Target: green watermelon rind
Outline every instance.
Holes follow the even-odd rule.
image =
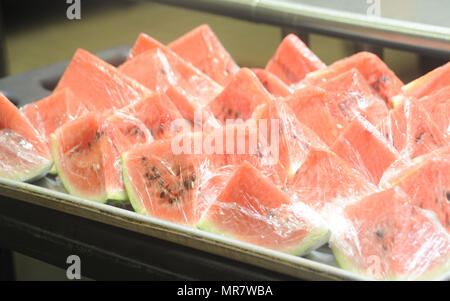
[[[329,229],[318,227],[320,228],[316,228],[309,234],[300,242],[296,245],[287,249],[277,250],[279,249],[273,248],[273,249],[281,252],[297,256],[303,256],[316,249],[328,242],[331,232]],[[199,222],[196,226],[198,229],[215,234],[238,240],[235,236],[217,228],[205,215]]]
[[[107,199],[113,201],[120,203],[123,203],[129,201],[127,192],[119,189],[117,190],[111,191],[113,190],[107,190],[106,196],[107,194]]]
[[[344,254],[340,249],[336,247],[331,245],[331,248],[337,264],[340,268],[366,277],[373,278],[363,270],[356,267]],[[438,279],[441,276],[445,274],[450,272],[450,256],[444,264],[425,273],[416,278],[411,279],[417,281],[430,281]],[[403,275],[396,275],[390,278],[381,279],[387,281],[401,281],[410,280],[407,276]]]
[[[53,166],[53,161],[50,159],[46,159],[46,162],[43,163],[38,165],[37,167],[21,173],[17,173],[17,175],[13,176],[3,176],[6,178],[10,180],[18,181],[23,182],[33,182],[38,180],[46,176],[51,168],[52,164]]]
[[[68,179],[63,172],[60,164],[60,160],[58,152],[59,144],[55,135],[53,133],[51,136],[52,151],[55,165],[57,173],[65,189],[69,194],[100,203],[107,203],[107,198],[106,193],[101,195],[93,196],[95,195],[86,195],[72,188]]]
[[[147,215],[148,215],[146,210],[144,206],[142,204],[139,198],[136,194],[134,190],[134,187],[129,175],[127,164],[126,165],[127,159],[127,153],[123,153],[121,157],[122,161],[122,171],[123,181],[128,198],[135,212],[140,214]]]

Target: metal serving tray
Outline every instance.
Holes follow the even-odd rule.
[[[235,280],[239,279],[270,280],[280,279],[325,280],[370,280],[338,268],[328,247],[323,247],[303,258],[289,255],[206,232],[138,214],[127,208],[123,208],[82,199],[68,194],[61,185],[57,177],[48,176],[34,183],[24,183],[0,178],[0,246],[12,249],[63,267],[69,251],[84,256],[89,263],[86,268],[87,274],[104,279],[202,279],[207,280],[222,279]],[[0,79],[0,90],[20,107],[50,94],[67,65],[68,61],[20,74]],[[98,56],[111,63],[117,65],[125,59],[129,50],[129,46],[121,46],[97,53]],[[450,279],[449,273],[441,279]],[[111,275],[115,271],[121,275]]]

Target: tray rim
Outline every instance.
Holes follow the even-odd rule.
[[[124,229],[171,242],[209,253],[252,265],[301,279],[312,280],[338,280],[367,281],[372,279],[323,263],[306,258],[291,255],[261,247],[190,227],[147,216],[128,210],[84,199],[65,193],[38,186],[33,184],[0,178],[0,195],[12,198],[16,200],[41,206]]]

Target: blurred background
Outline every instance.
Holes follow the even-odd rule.
[[[139,33],[144,32],[166,44],[195,27],[205,23],[209,24],[224,46],[240,66],[263,67],[274,53],[283,36],[283,31],[280,27],[240,20],[233,18],[146,1],[125,1],[99,0],[81,1],[81,20],[69,20],[66,16],[68,5],[65,0],[18,1],[4,0],[1,3],[2,18],[1,25],[3,48],[3,75],[13,75],[69,59],[78,47],[93,52],[120,45],[133,45]],[[35,260],[17,253],[13,253],[14,272],[16,280],[66,280],[65,271]],[[309,34],[309,46],[325,63],[329,64],[353,53],[360,47],[357,43],[323,35]],[[386,48],[382,52],[385,61],[405,83],[424,73],[423,60],[415,53]],[[399,9],[398,14],[408,14],[408,10]],[[433,58],[427,67],[433,66]]]

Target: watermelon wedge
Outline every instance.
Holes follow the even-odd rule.
[[[354,170],[342,159],[332,152],[327,149],[319,148],[311,148],[304,162],[290,181],[285,189],[293,202],[300,202],[312,207],[319,212],[323,212],[329,203],[335,206],[342,207],[355,202],[362,197],[376,191],[376,186],[367,181],[364,177]]]
[[[389,174],[383,177],[383,181],[387,187],[400,187],[409,197],[409,203],[418,207],[429,210],[434,212],[443,226],[450,234],[450,147],[446,146],[425,155],[416,158],[403,168],[390,170]]]
[[[240,119],[245,120],[249,119],[257,106],[272,100],[272,97],[260,82],[254,73],[249,68],[241,68],[233,77],[231,81],[217,97],[213,101],[209,103],[208,108],[218,120],[225,124],[227,120],[233,120]]]
[[[168,47],[185,60],[191,63],[197,68],[222,86],[226,86],[232,78],[233,74],[237,72],[239,68],[230,55],[225,49],[217,37],[212,30],[207,24],[203,24],[190,31],[169,44]]]
[[[447,136],[447,138],[450,137],[450,118],[447,116],[450,116],[450,85],[437,91],[428,96],[422,97],[419,101],[425,110],[433,121],[437,126],[440,132]]]
[[[36,129],[37,129],[48,145],[49,149],[51,149],[51,141],[50,136],[54,131],[67,122],[75,119],[87,113],[88,111],[85,105],[81,101],[77,100],[70,89],[62,89],[38,101],[25,106],[22,109],[24,114],[34,127]]]
[[[68,192],[79,197],[99,202],[105,202],[108,198],[105,186],[105,179],[104,158],[103,151],[105,146],[102,142],[105,137],[104,133],[101,129],[102,117],[95,112],[91,112],[73,121],[67,123],[58,129],[51,135],[53,155],[57,172],[60,178],[62,183]]]
[[[268,124],[267,126],[266,136],[267,141],[278,141],[279,164],[285,171],[288,178],[296,173],[298,169],[304,162],[311,148],[327,148],[327,146],[311,129],[300,123],[292,110],[286,103],[272,101],[259,108],[252,117],[257,121],[266,120]],[[278,128],[274,129],[271,121],[278,121]],[[274,139],[273,135],[278,136],[276,140]]]
[[[412,99],[406,99],[406,101],[392,110],[387,118],[379,124],[378,128],[380,129],[384,136],[389,138],[391,142],[394,146],[404,157],[413,158],[427,153],[444,146],[448,143],[448,138],[447,133],[443,128],[448,122],[448,118],[440,119],[441,114],[446,112],[439,112],[434,115],[429,111],[434,105],[438,105],[438,101],[430,107],[427,101],[423,102]],[[445,105],[441,109],[446,110]],[[441,125],[436,124],[435,121],[436,120]],[[428,105],[428,111],[425,106]]]
[[[408,204],[408,196],[398,189],[390,189],[369,195],[358,202],[345,208],[344,213],[345,223],[335,226],[330,242],[333,252],[338,263],[343,268],[378,280],[432,280],[450,270],[450,236],[430,212]]]
[[[51,154],[44,139],[22,113],[18,108],[1,93],[0,94],[0,177],[6,178],[19,181],[33,181],[45,175],[50,169],[52,165],[52,161]]]
[[[128,59],[129,60],[146,51],[157,48],[163,49],[167,49],[167,47],[159,41],[144,33],[140,33],[138,37],[130,52]]]
[[[332,146],[331,150],[346,161],[351,167],[355,169],[373,184],[377,186],[385,170],[395,161],[399,158],[399,154],[374,126],[362,117],[356,117],[350,125],[345,130]]]
[[[116,68],[90,53],[82,49],[78,49],[75,53],[70,63],[59,81],[55,91],[60,91],[69,88],[77,99],[85,105],[89,111],[102,112],[113,109],[118,109],[142,99],[152,93],[147,89],[136,81],[119,72]]]
[[[419,78],[403,86],[399,95],[394,98],[394,105],[397,106],[401,104],[406,98],[411,97],[418,99],[429,95],[437,91],[450,85],[450,61],[444,65],[433,70]]]
[[[247,162],[259,169],[262,174],[269,178],[277,185],[283,185],[286,176],[285,171],[279,163],[279,145],[277,139],[267,140],[267,132],[270,125],[260,123],[250,118],[247,123],[242,123],[228,124],[220,128],[214,130],[204,137],[203,144],[204,153],[209,156],[210,166],[215,172],[231,175],[228,171],[233,171],[244,162]]]
[[[290,96],[283,99],[291,108],[300,122],[308,127],[312,130],[329,146],[334,142],[342,131],[344,126],[336,121],[336,120],[332,115],[329,106],[331,100],[325,90],[312,86],[305,86],[295,90],[293,95]]]
[[[186,225],[195,225],[208,205],[206,200],[200,197],[200,186],[205,176],[209,175],[208,169],[201,168],[204,158],[200,155],[195,155],[192,148],[195,143],[196,135],[186,134],[190,144],[189,153],[175,153],[171,139],[156,140],[152,143],[135,148],[122,155],[124,183],[132,205],[136,212],[163,219],[169,221]]]
[[[319,84],[320,87],[326,90],[330,100],[329,105],[331,111],[337,120],[343,123],[350,123],[355,116],[360,115],[365,118],[375,126],[388,115],[388,109],[384,102],[375,92],[363,76],[358,70],[354,68],[326,81],[326,82]]]
[[[290,95],[293,93],[292,89],[276,76],[270,72],[264,69],[256,68],[252,68],[251,71],[255,73],[255,74],[266,89],[272,96],[277,97],[285,97]]]
[[[307,75],[306,80],[308,83],[315,84],[319,84],[328,81],[328,80],[354,68],[358,70],[384,101],[389,108],[392,108],[392,103],[391,98],[399,94],[403,85],[402,81],[389,68],[379,57],[372,53],[368,52],[360,52],[350,57],[338,61],[327,67],[327,68],[318,70]]]
[[[274,184],[249,163],[244,162],[234,173],[221,193],[204,214],[197,227],[206,231],[216,233],[246,242],[296,255],[302,255],[321,246],[328,241],[329,232],[321,218],[310,209],[300,204],[292,204],[283,192],[273,185]]]
[[[306,74],[319,69],[325,68],[327,66],[294,34],[289,34],[281,42],[274,56],[270,59],[265,68],[265,69],[278,77],[288,85],[290,85],[298,82],[305,78]]]

